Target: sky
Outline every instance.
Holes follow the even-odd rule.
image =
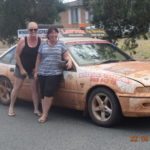
[[[74,1],[76,0],[63,0],[64,3]]]

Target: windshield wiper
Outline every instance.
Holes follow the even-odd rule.
[[[109,63],[118,62],[121,60],[114,60],[110,59],[108,60],[102,61],[101,64]]]

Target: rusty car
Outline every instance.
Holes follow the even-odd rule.
[[[61,41],[62,40],[67,44],[69,51],[69,55],[72,60],[73,64],[73,68],[69,70],[64,69],[63,73],[63,77],[61,81],[59,89],[55,97],[54,105],[77,110],[87,112],[95,124],[100,125],[100,126],[109,127],[114,125],[120,121],[123,116],[134,117],[141,117],[150,116],[150,63],[148,62],[137,61],[133,59],[128,55],[111,43],[105,40],[97,39],[86,37],[67,37],[62,37]],[[14,75],[15,61],[14,57],[16,46],[15,45],[3,53],[0,57],[0,99],[1,103],[6,104],[10,103],[10,94],[13,86],[14,80]],[[31,91],[29,87],[30,79],[26,78],[23,86],[19,93],[19,98],[28,101],[32,101],[31,95]]]

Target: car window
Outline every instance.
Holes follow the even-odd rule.
[[[1,63],[10,64],[14,65],[15,63],[15,61],[14,57],[16,48],[15,47],[13,48],[9,51],[3,56],[0,58],[0,61]]]
[[[73,57],[79,65],[85,65],[96,64],[100,64],[104,62],[108,62],[108,60],[119,61],[125,61],[130,59],[131,60],[130,56],[121,51],[116,47],[110,44],[104,43],[79,43],[81,44],[71,45],[69,47],[70,51]]]

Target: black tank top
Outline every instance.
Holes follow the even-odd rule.
[[[38,53],[38,49],[41,42],[41,40],[38,36],[38,42],[36,47],[29,47],[27,41],[27,37],[25,37],[25,45],[20,56],[21,62],[24,68],[28,74],[32,73],[32,72],[35,67],[36,58]]]

